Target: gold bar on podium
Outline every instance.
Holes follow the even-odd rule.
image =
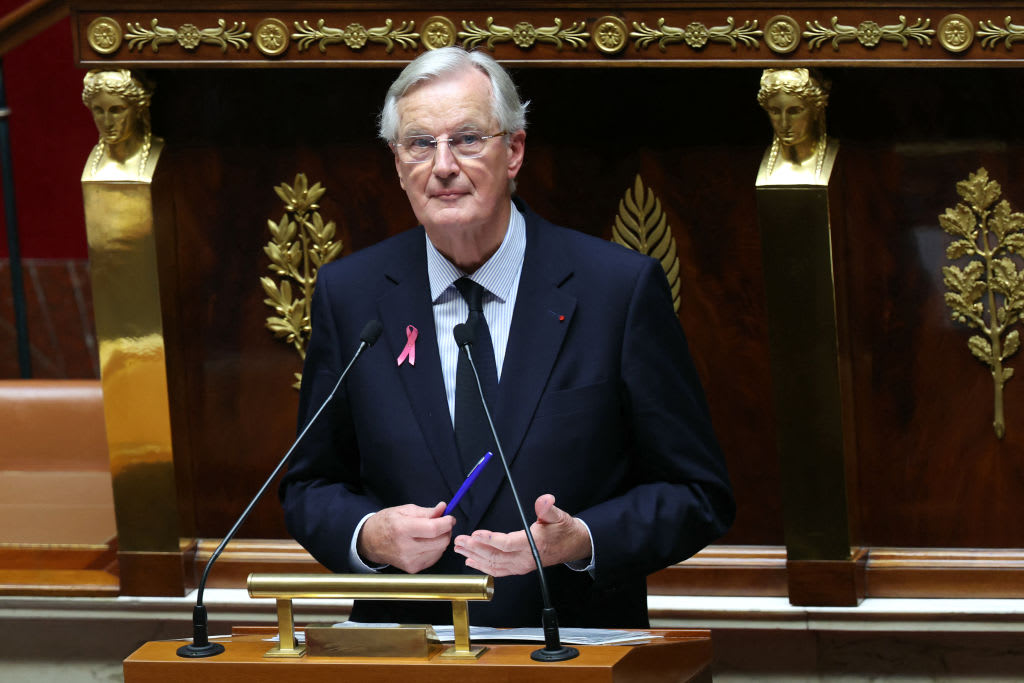
[[[477,659],[488,649],[481,646],[472,646],[470,642],[468,616],[468,606],[465,600],[453,600],[452,604],[453,614],[453,626],[455,642],[453,646],[445,650],[441,657],[447,659]]]
[[[264,656],[270,658],[297,658],[303,656],[307,649],[305,645],[298,644],[295,638],[293,610],[291,599],[277,599],[277,611],[279,630],[279,645],[268,650]]]
[[[440,648],[440,642],[432,626],[422,624],[387,626],[337,626],[329,624],[310,624],[305,627],[305,638],[308,655],[313,656],[346,657],[399,657],[428,659],[435,650]]]
[[[485,647],[473,647],[470,642],[467,600],[491,600],[494,590],[494,578],[486,575],[467,576],[463,575],[297,574],[253,574],[249,575],[247,583],[249,595],[253,598],[273,598],[278,600],[278,620],[280,643],[294,643],[294,627],[291,600],[301,598],[436,600],[452,600],[455,644],[443,653],[441,657],[455,659],[477,659],[486,651]],[[329,635],[329,643],[323,643],[324,627],[314,626],[318,653],[330,656],[337,652],[349,653],[353,648],[360,649],[364,656],[393,656],[394,649],[388,645],[394,638],[373,647],[365,643],[375,635],[364,633],[367,629],[352,630],[352,643],[343,643],[347,629],[338,629],[339,635]],[[267,652],[266,657],[301,657],[305,651],[294,648],[286,653],[278,646]],[[423,644],[429,645],[429,634],[421,630]],[[386,628],[377,628],[377,636],[382,635]],[[399,641],[403,640],[406,634],[399,634]]]

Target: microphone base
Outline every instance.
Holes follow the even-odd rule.
[[[563,646],[556,649],[552,649],[544,648],[533,651],[530,656],[532,660],[543,662],[553,662],[569,660],[579,656],[579,650],[573,647]]]
[[[209,642],[205,645],[199,646],[191,643],[180,647],[176,652],[179,657],[188,658],[202,658],[214,656],[220,654],[226,650],[222,644]]]

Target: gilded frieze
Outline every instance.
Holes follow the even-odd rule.
[[[344,245],[340,239],[336,240],[336,226],[334,221],[324,222],[317,203],[327,190],[318,183],[310,186],[305,173],[298,173],[292,185],[284,183],[273,188],[285,205],[285,212],[279,221],[267,219],[271,240],[263,249],[270,262],[269,270],[279,277],[278,281],[266,276],[259,279],[266,297],[263,302],[276,313],[266,319],[266,326],[276,337],[293,346],[301,358],[305,358],[306,345],[311,331],[310,306],[319,268],[338,257]],[[299,387],[302,374],[296,373],[295,389]]]
[[[899,42],[906,49],[910,39],[916,40],[921,47],[931,45],[931,39],[935,34],[935,30],[930,28],[931,20],[917,18],[913,24],[908,24],[905,16],[899,15],[899,24],[882,25],[870,20],[862,21],[857,27],[838,24],[838,17],[832,17],[830,26],[823,26],[819,21],[807,22],[807,29],[803,34],[811,50],[819,48],[825,43],[831,41],[834,50],[838,51],[841,43],[856,41],[866,48],[874,48],[882,41]]]
[[[475,22],[463,20],[462,24],[463,30],[458,33],[464,47],[470,50],[484,42],[488,49],[493,50],[496,43],[511,41],[522,49],[528,49],[538,42],[552,44],[560,51],[564,44],[576,49],[585,48],[590,36],[586,31],[586,22],[574,22],[569,28],[563,28],[561,18],[554,18],[554,26],[536,27],[528,21],[521,21],[511,28],[495,24],[492,16],[488,17],[483,28],[478,27]]]
[[[678,312],[680,303],[680,265],[675,240],[660,203],[650,188],[645,188],[641,176],[637,174],[632,190],[627,190],[623,199],[619,203],[619,212],[614,220],[612,232],[612,241],[658,260],[665,272],[671,289],[674,309]]]
[[[239,51],[246,50],[252,34],[246,30],[246,22],[234,22],[229,29],[224,19],[218,19],[218,27],[201,29],[191,23],[184,23],[176,29],[160,26],[158,18],[153,18],[148,29],[143,27],[141,23],[127,23],[127,31],[124,37],[128,40],[129,50],[142,51],[148,44],[156,54],[162,45],[176,42],[187,51],[193,51],[201,44],[211,44],[220,47],[222,52],[226,53],[229,45]]]
[[[404,21],[397,28],[392,19],[387,19],[384,26],[368,28],[359,23],[350,23],[343,29],[328,27],[325,19],[319,19],[313,28],[307,21],[295,22],[296,32],[292,34],[292,39],[297,41],[297,45],[300,52],[308,49],[313,43],[317,43],[320,52],[325,54],[329,45],[343,43],[353,51],[359,51],[370,42],[384,44],[386,53],[391,53],[396,44],[406,50],[414,49],[421,36],[415,32],[415,22]]]
[[[710,42],[729,44],[734,51],[740,43],[751,48],[758,48],[760,44],[759,40],[763,35],[763,31],[759,30],[757,21],[745,21],[742,25],[737,27],[733,18],[728,16],[725,26],[708,27],[701,22],[692,22],[683,28],[668,26],[665,18],[660,18],[653,29],[642,22],[633,22],[634,31],[630,33],[630,37],[635,39],[635,45],[638,50],[645,48],[656,42],[663,53],[669,44],[686,43],[691,49],[700,50]]]
[[[607,58],[639,62],[662,58],[649,52],[655,45],[661,53],[669,53],[672,46],[686,46],[671,58],[723,63],[750,58],[707,49],[716,44],[760,52],[762,41],[767,48],[758,58],[762,60],[802,53],[807,62],[834,59],[827,53],[848,50],[859,60],[894,59],[895,46],[885,49],[885,42],[918,49],[914,61],[983,58],[978,49],[1014,51],[1016,43],[1024,41],[1024,24],[1015,24],[1011,15],[992,17],[990,8],[978,7],[972,13],[896,14],[897,23],[886,23],[881,4],[878,13],[853,24],[842,23],[839,15],[816,16],[813,11],[772,12],[770,8],[751,8],[746,16],[717,18],[712,11],[681,8],[646,17],[642,12],[622,12],[595,18],[571,20],[556,16],[504,10],[485,17],[454,14],[429,16],[412,8],[404,19],[372,17],[363,12],[325,12],[307,18],[292,12],[274,18],[256,13],[235,14],[236,22],[218,18],[216,26],[203,27],[204,18],[175,13],[154,13],[141,20],[112,13],[82,17],[83,61],[96,62],[98,57],[140,64],[152,54],[176,43],[182,49],[178,57],[198,56],[202,44],[219,47],[225,61],[246,62],[262,59],[305,59],[315,44],[322,55],[334,44],[348,47],[330,56],[338,61],[355,61],[373,44],[382,45],[387,54],[413,53],[452,45],[493,50],[504,43],[532,53],[528,57],[555,56],[576,62]]]
[[[1003,362],[1020,350],[1020,336],[1016,327],[1024,310],[1024,275],[1018,267],[1019,255],[1024,249],[1024,214],[1012,211],[1008,202],[1000,199],[1002,191],[998,182],[990,180],[986,169],[982,168],[957,184],[956,189],[963,202],[939,215],[940,227],[954,238],[945,251],[949,261],[968,260],[964,266],[950,265],[942,269],[946,289],[945,300],[954,320],[980,331],[968,339],[968,349],[977,359],[989,367],[994,383],[994,413],[993,426],[997,437],[1002,439],[1006,433],[1002,390],[1015,371]]]

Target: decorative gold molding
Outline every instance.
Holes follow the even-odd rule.
[[[426,49],[431,50],[446,47],[454,46],[457,38],[457,33],[455,25],[451,20],[443,16],[433,16],[424,21],[421,37],[421,42]]]
[[[298,42],[298,52],[306,52],[315,44],[325,54],[328,46],[342,43],[355,52],[361,52],[371,43],[382,44],[389,55],[397,47],[413,52],[460,44],[469,49],[480,47],[492,50],[500,43],[511,43],[526,51],[540,43],[606,57],[619,57],[632,42],[638,52],[656,45],[662,53],[671,45],[683,43],[698,53],[714,43],[759,50],[762,40],[771,52],[780,57],[793,54],[805,41],[811,60],[829,58],[816,52],[830,42],[834,51],[839,51],[842,44],[856,42],[871,51],[884,41],[900,43],[905,50],[914,42],[923,49],[931,46],[934,38],[948,54],[944,57],[932,51],[914,61],[945,60],[967,53],[977,40],[985,50],[995,50],[1000,43],[1010,52],[1015,43],[1024,41],[1024,24],[1015,24],[1009,14],[1000,21],[971,19],[960,13],[940,14],[908,20],[907,15],[898,15],[898,23],[883,24],[869,18],[853,26],[840,23],[838,16],[798,21],[788,14],[778,14],[766,20],[761,16],[740,21],[729,15],[723,25],[716,26],[694,20],[686,12],[675,11],[650,22],[639,20],[628,23],[615,14],[569,22],[556,17],[545,27],[524,20],[500,26],[491,15],[481,24],[452,15],[399,21],[389,18],[376,28],[350,19],[366,17],[366,13],[320,13],[320,17],[286,23],[274,17],[241,15],[246,21],[217,20],[217,26],[202,28],[197,23],[185,22],[176,28],[160,25],[161,17],[125,22],[122,15],[91,17],[83,32],[83,58],[89,61],[116,54],[127,40],[128,52],[139,52],[139,57],[121,56],[129,61],[141,62],[148,45],[156,55],[165,44],[178,43],[186,52],[193,53],[203,44],[217,45],[233,61],[252,61],[258,57],[278,57],[287,53],[291,42]],[[708,62],[721,63],[729,58],[707,55]],[[249,50],[250,39],[260,54]],[[246,30],[248,24],[256,27],[252,33]],[[631,57],[643,61],[642,54]]]
[[[733,17],[729,16],[725,26],[708,27],[699,22],[693,22],[682,28],[667,26],[664,17],[658,20],[655,28],[650,28],[643,22],[633,22],[634,31],[630,33],[630,37],[635,39],[635,45],[638,50],[657,42],[660,50],[664,52],[668,45],[684,42],[694,50],[700,50],[710,42],[730,44],[731,49],[736,50],[740,42],[751,48],[757,48],[761,45],[759,40],[763,35],[763,31],[759,30],[757,20],[745,21],[742,26],[736,27]]]
[[[773,51],[780,54],[787,54],[796,50],[801,40],[801,34],[798,22],[793,18],[787,15],[776,15],[768,20],[765,25],[764,34],[765,44]]]
[[[464,48],[471,49],[485,42],[488,49],[493,50],[496,43],[512,41],[521,49],[529,49],[537,42],[552,44],[561,51],[564,43],[575,49],[584,49],[591,35],[585,31],[587,22],[574,22],[569,28],[563,28],[561,18],[554,18],[554,26],[546,27],[535,27],[527,21],[521,21],[511,28],[495,24],[492,17],[488,17],[484,28],[480,28],[472,21],[462,21],[463,31],[458,32],[458,37],[462,40]]]
[[[281,20],[274,18],[265,18],[257,25],[254,32],[254,44],[259,51],[270,58],[285,53],[289,44],[289,37],[287,25]]]
[[[614,16],[605,16],[598,19],[594,28],[594,45],[600,52],[610,55],[618,54],[627,47],[629,35],[628,28],[623,20]]]
[[[633,189],[627,190],[623,198],[619,203],[619,212],[614,221],[612,232],[612,241],[658,260],[665,271],[671,290],[674,308],[678,313],[680,302],[680,284],[679,274],[680,266],[675,239],[668,225],[666,216],[662,210],[660,203],[650,188],[645,189],[641,176],[637,174]]]
[[[279,222],[267,221],[272,239],[263,249],[270,261],[269,269],[281,278],[279,284],[269,277],[262,277],[260,281],[267,298],[263,301],[277,313],[266,318],[266,327],[278,338],[293,345],[303,360],[311,328],[310,307],[319,267],[336,259],[343,247],[341,240],[335,240],[336,228],[334,220],[324,223],[317,202],[327,191],[318,182],[310,187],[305,173],[297,173],[292,187],[285,182],[273,189],[285,204],[285,212]],[[302,373],[297,373],[294,388],[299,388]],[[293,291],[292,281],[302,290],[296,295]]]
[[[100,17],[91,21],[86,31],[87,41],[92,49],[99,54],[106,55],[115,53],[121,46],[123,35],[120,27],[114,19],[107,17]]]
[[[656,41],[663,52],[669,44],[684,42],[690,47],[696,50],[701,49],[709,42],[727,43],[734,51],[740,41],[749,47],[759,47],[758,39],[764,33],[757,29],[758,21],[745,21],[742,27],[736,28],[733,17],[727,17],[727,26],[708,27],[699,22],[692,22],[682,29],[665,25],[666,19],[660,18],[655,29],[650,28],[643,22],[633,24],[635,31],[629,35],[636,40],[637,49],[648,47],[652,43]]]
[[[1004,42],[1006,50],[1011,50],[1014,42],[1024,40],[1024,26],[1011,23],[1011,16],[1005,16],[1003,28],[998,26],[992,21],[980,21],[977,35],[983,48],[994,49],[1000,41]]]
[[[974,39],[975,31],[973,23],[968,18],[961,14],[949,14],[942,18],[937,26],[938,41],[943,48],[953,53],[959,53],[967,50],[971,45]]]
[[[316,41],[321,52],[325,53],[328,45],[343,43],[353,51],[361,50],[369,42],[383,44],[387,53],[391,53],[396,43],[406,50],[415,48],[421,34],[414,32],[416,22],[404,21],[396,28],[393,20],[389,18],[382,27],[367,28],[358,23],[351,23],[343,29],[327,27],[325,19],[319,19],[316,24],[316,28],[311,27],[308,21],[294,23],[296,31],[291,37],[298,42],[298,51],[305,51]]]
[[[931,45],[931,37],[935,35],[935,30],[930,28],[931,19],[917,18],[912,25],[908,25],[905,15],[899,15],[899,24],[882,25],[870,20],[863,21],[856,27],[839,24],[836,15],[831,18],[831,27],[824,26],[818,21],[806,22],[807,29],[802,36],[807,39],[811,50],[819,48],[826,42],[831,41],[834,50],[838,51],[840,43],[856,41],[866,48],[874,48],[883,40],[901,43],[905,49],[910,39],[916,40],[920,46]]]
[[[229,30],[224,19],[218,19],[218,27],[201,29],[190,23],[185,23],[177,29],[161,27],[157,18],[153,18],[148,29],[143,28],[141,23],[126,22],[127,31],[124,36],[128,41],[129,51],[137,50],[141,53],[147,44],[151,46],[154,53],[159,52],[160,45],[177,42],[181,47],[189,51],[194,51],[201,43],[218,45],[225,54],[229,45],[240,51],[247,49],[248,40],[253,35],[245,30],[246,22],[234,22]]]
[[[954,320],[979,330],[986,336],[972,335],[967,342],[972,355],[990,368],[994,383],[994,428],[996,436],[1001,439],[1005,436],[1003,388],[1014,372],[1012,368],[1002,366],[1004,361],[1020,349],[1019,331],[1013,328],[1024,311],[1024,274],[1018,268],[1019,257],[1024,248],[1024,214],[1013,212],[1007,200],[999,201],[1002,191],[998,182],[990,181],[986,168],[981,168],[965,180],[957,183],[957,192],[964,201],[938,217],[942,229],[956,239],[946,249],[947,260],[971,258],[963,268],[953,265],[942,267],[943,279],[947,289],[945,300]]]

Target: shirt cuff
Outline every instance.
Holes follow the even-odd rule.
[[[564,563],[569,569],[579,572],[586,571],[593,577],[595,572],[596,558],[593,537],[588,525],[581,519],[577,518],[583,525],[586,529],[590,542],[591,550],[590,557],[587,559],[572,561]]]
[[[358,553],[357,546],[357,541],[361,530],[366,521],[375,513],[369,513],[362,518],[356,527],[351,540],[349,556],[349,564],[354,573],[376,573],[387,567],[388,565],[371,566],[365,563]]]

